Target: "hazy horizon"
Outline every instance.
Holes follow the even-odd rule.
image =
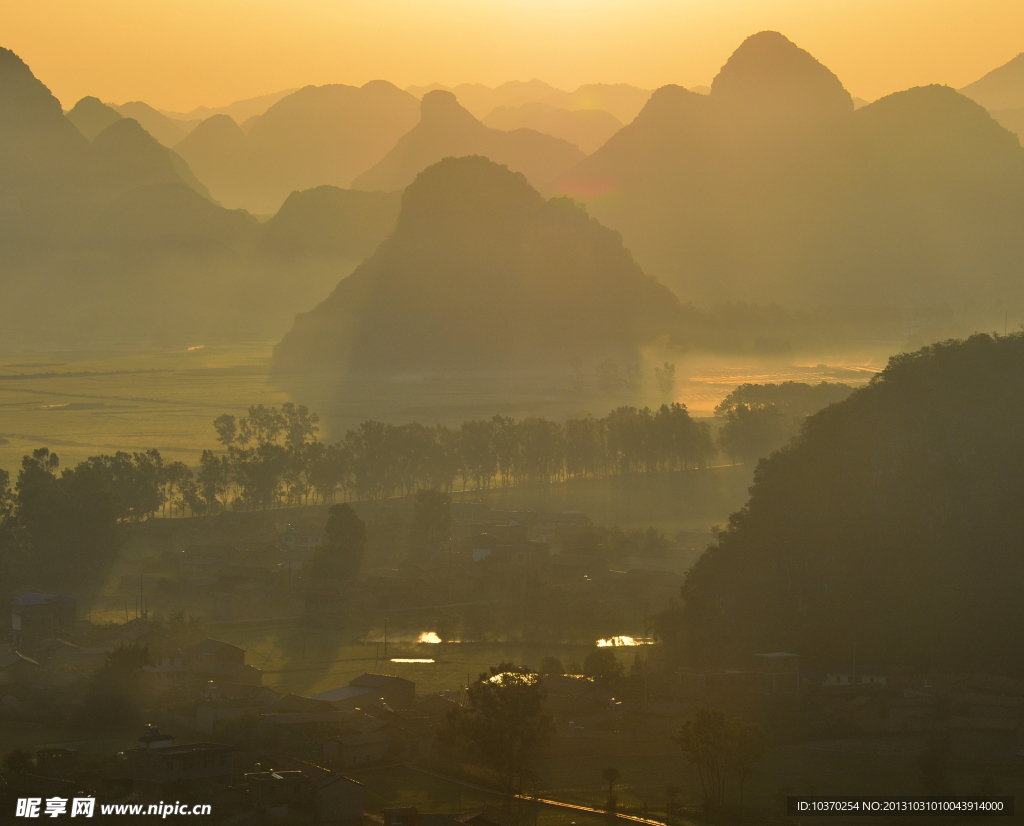
[[[870,101],[912,86],[936,83],[962,88],[1023,51],[1024,7],[994,0],[973,4],[910,2],[898,6],[867,0],[824,9],[805,1],[672,4],[659,0],[628,4],[614,0],[583,6],[575,0],[546,4],[496,2],[479,8],[465,0],[449,0],[426,11],[407,3],[383,3],[362,9],[311,1],[299,7],[270,3],[246,10],[226,0],[141,10],[114,0],[104,0],[87,8],[65,3],[11,4],[0,13],[6,45],[24,58],[37,76],[44,77],[66,110],[86,94],[117,103],[140,100],[167,111],[187,112],[199,106],[214,107],[295,87],[340,83],[358,86],[375,79],[386,79],[405,89],[409,85],[479,83],[494,87],[508,81],[538,79],[567,90],[589,83],[627,83],[650,89],[673,83],[689,87],[709,84],[738,43],[757,30],[779,30],[835,71],[853,95]]]
[[[1024,1],[850,0],[480,0],[65,2],[0,7],[0,602],[11,617],[0,642],[0,818],[155,814],[228,826],[276,823],[360,826],[755,826],[858,816],[1009,814],[1024,791],[1024,436]]]

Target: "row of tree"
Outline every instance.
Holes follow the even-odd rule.
[[[662,405],[659,409],[620,407],[602,418],[573,418],[562,424],[535,416],[519,420],[498,415],[490,419],[464,421],[459,428],[414,422],[398,426],[368,419],[333,444],[319,441],[319,416],[304,406],[286,403],[280,409],[254,405],[243,418],[224,414],[213,421],[220,448],[203,451],[196,469],[181,461],[165,462],[158,450],[95,456],[58,475],[59,460],[44,447],[25,457],[15,492],[11,492],[8,473],[0,471],[0,525],[9,524],[16,512],[33,506],[20,491],[30,498],[37,482],[64,479],[53,488],[70,487],[87,477],[109,497],[116,522],[139,521],[157,513],[167,516],[211,514],[230,508],[249,510],[350,499],[379,499],[426,489],[448,492],[461,488],[479,489],[623,474],[705,468],[721,451],[732,460],[752,464],[788,442],[798,431],[806,414],[848,395],[852,388],[838,384],[805,385],[791,382],[780,385],[742,385],[715,409],[720,423],[716,439],[708,423],[693,420],[683,404]]]
[[[318,440],[319,417],[305,407],[286,404],[280,409],[254,405],[246,417],[220,416],[214,422],[221,450],[204,450],[196,473],[180,463],[161,465],[157,452],[90,459],[109,475],[114,488],[124,488],[123,517],[136,520],[161,509],[175,515],[215,513],[228,507],[247,510],[350,499],[380,499],[428,488],[448,492],[461,487],[480,489],[590,477],[706,467],[718,453],[708,423],[693,421],[683,404],[664,405],[657,410],[622,407],[601,418],[570,419],[564,424],[536,417],[519,420],[503,416],[463,422],[459,428],[413,422],[402,426],[367,420],[332,444]]]

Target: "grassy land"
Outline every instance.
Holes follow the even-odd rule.
[[[291,395],[269,381],[271,343],[248,346],[207,346],[191,350],[28,351],[0,352],[0,440],[0,467],[14,471],[25,453],[44,444],[59,453],[64,463],[74,463],[96,453],[157,448],[169,458],[195,464],[202,449],[215,446],[211,420],[222,412],[241,414],[252,404],[280,405]],[[500,414],[521,417],[539,415],[560,420],[572,415],[602,415],[621,404],[656,405],[662,402],[651,385],[637,396],[571,392],[572,377],[558,374],[511,377],[424,376],[366,383],[342,390],[317,384],[293,392],[294,401],[307,404],[321,413],[327,438],[338,438],[346,429],[369,417],[397,423],[414,420],[457,424],[466,419]],[[882,362],[852,366],[749,364],[694,358],[678,361],[675,400],[685,403],[695,415],[710,415],[715,405],[740,383],[790,380],[817,382],[823,379],[863,383]]]
[[[280,405],[288,396],[265,382],[270,350],[267,346],[248,348],[213,348],[159,352],[0,353],[0,439],[0,467],[14,472],[23,455],[40,446],[47,446],[61,457],[63,464],[72,464],[95,454],[157,448],[170,459],[196,464],[202,449],[214,446],[212,420],[222,412],[243,413],[250,404]]]

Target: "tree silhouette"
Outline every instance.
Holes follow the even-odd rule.
[[[310,573],[315,576],[343,579],[352,584],[358,576],[361,570],[365,552],[366,536],[366,526],[349,504],[341,503],[329,507],[326,525],[327,541],[316,553],[310,567]]]
[[[439,746],[444,750],[468,760],[476,760],[493,771],[510,794],[522,787],[522,780],[530,774],[533,764],[546,746],[553,731],[553,724],[543,705],[546,695],[538,674],[526,667],[502,662],[485,672],[467,689],[467,706],[452,708],[436,733]]]

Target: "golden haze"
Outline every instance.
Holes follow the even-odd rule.
[[[938,82],[960,88],[1024,49],[1024,4],[1013,0],[827,0],[401,0],[358,2],[338,0],[188,0],[163,4],[121,0],[43,0],[0,5],[0,25],[5,45],[20,54],[68,108],[87,93],[117,103],[138,99],[178,112],[308,84],[361,83],[381,77],[402,86],[436,81],[496,83],[537,77],[564,89],[591,82],[626,82],[649,88],[669,83],[705,85],[744,37],[763,28],[780,30],[835,71],[854,95],[870,99],[916,85]]]

